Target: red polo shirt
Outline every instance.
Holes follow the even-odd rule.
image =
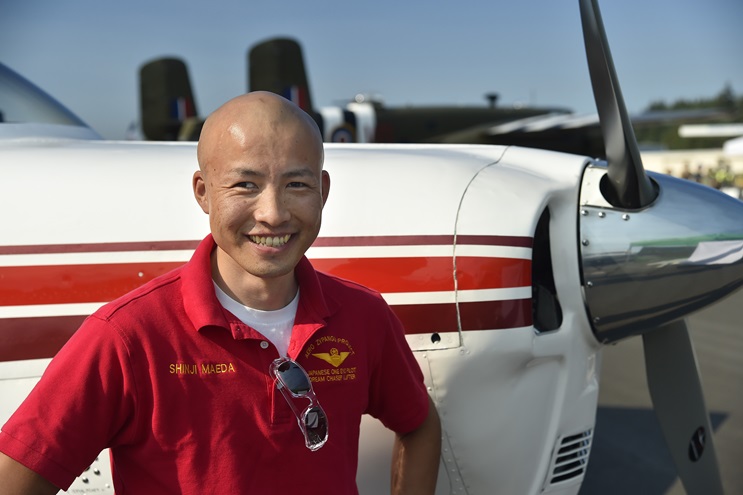
[[[311,375],[316,395],[328,416],[329,438],[325,446],[314,453],[307,449],[293,413],[268,374],[270,364],[279,354],[268,340],[223,309],[215,297],[209,259],[215,243],[210,235],[200,244],[189,263],[106,305],[90,316],[50,364],[41,381],[0,432],[0,450],[65,490],[105,447],[111,448],[115,489],[118,494],[290,493],[355,494],[360,417],[368,412],[394,431],[405,433],[419,426],[427,414],[428,400],[421,372],[406,342],[401,325],[379,294],[354,283],[316,272],[305,257],[296,268],[300,299],[288,353]],[[300,398],[296,404],[303,409],[309,401]]]

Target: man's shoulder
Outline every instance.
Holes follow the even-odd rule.
[[[390,310],[390,307],[380,292],[374,289],[354,281],[323,272],[317,272],[319,281],[323,294],[327,301],[333,301],[335,305],[344,308],[355,311],[361,307],[365,307],[377,312],[384,310]]]
[[[324,292],[328,292],[333,295],[358,298],[367,298],[370,300],[382,300],[381,294],[377,291],[352,280],[342,278],[332,274],[318,271],[317,275]]]
[[[148,308],[157,308],[175,305],[183,305],[177,303],[182,300],[180,286],[182,266],[155,278],[115,299],[99,308],[94,314],[98,318],[106,320],[131,315],[144,315]]]

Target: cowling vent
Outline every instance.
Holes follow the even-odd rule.
[[[593,431],[590,429],[583,432],[576,434],[559,438],[554,449],[544,489],[545,491],[551,487],[558,485],[563,486],[569,482],[578,482],[582,480],[586,471],[592,443]]]

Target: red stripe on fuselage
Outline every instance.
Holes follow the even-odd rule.
[[[314,247],[402,246],[454,245],[456,240],[456,245],[472,245],[522,247],[531,248],[533,243],[533,238],[525,236],[471,235],[433,235],[411,236],[399,235],[401,236],[388,236],[318,237],[313,244]],[[105,243],[60,244],[36,245],[16,245],[0,246],[0,255],[21,254],[78,253],[115,252],[183,250],[194,250],[198,245],[200,241],[196,240],[176,241],[123,242]]]
[[[515,328],[532,325],[531,299],[515,300],[468,302],[460,302],[458,306],[460,314],[462,331],[470,331]],[[457,320],[457,307],[454,303],[440,304],[396,305],[391,307],[405,327],[406,334],[418,334],[452,332],[458,331]]]
[[[109,301],[182,264],[178,262],[134,262],[128,263],[0,267],[0,306],[28,306],[31,314],[35,305],[85,303],[95,303]],[[365,285],[383,293],[454,291],[454,257],[421,257],[399,258],[358,258],[314,259],[313,263],[318,269]],[[463,330],[505,329],[531,325],[531,301],[527,299],[515,300],[436,304],[416,304],[391,306],[410,334],[458,331],[457,308]],[[13,317],[0,320],[0,361],[4,361],[52,357],[76,330],[86,316]],[[462,290],[523,287],[531,286],[531,261],[522,258],[456,257],[457,289]],[[0,255],[120,252],[182,250],[194,249],[199,241],[155,242],[63,245],[0,246]],[[453,236],[389,236],[385,237],[342,237],[317,239],[315,247],[405,246],[450,245],[454,242]],[[458,236],[457,244],[520,247],[531,247],[533,239],[525,237],[491,236]]]
[[[53,357],[72,335],[82,323],[86,316],[59,316],[55,317],[13,318],[0,319],[0,362],[33,359],[49,358]]]
[[[71,265],[0,267],[0,306],[15,306],[49,304],[60,304],[102,302],[110,301],[138,287],[144,283],[183,264],[179,262],[165,262],[163,263],[130,263],[108,264]]]
[[[91,253],[110,252],[158,251],[185,250],[195,250],[200,241],[154,241],[150,242],[131,242],[109,243],[66,244],[32,245],[0,246],[0,255],[37,254]]]
[[[343,278],[354,281],[383,293],[423,292],[454,291],[454,260],[449,257],[412,257],[410,258],[365,258],[343,259],[315,259],[311,260],[316,269]],[[525,287],[531,285],[531,261],[522,259],[474,257],[456,257],[458,290]]]
[[[519,247],[531,248],[533,244],[533,238],[524,236],[471,235],[461,235],[457,236],[449,235],[406,236],[365,236],[343,237],[320,237],[313,243],[313,247],[339,247],[372,246],[449,245],[454,246],[456,240],[456,245],[473,245]]]
[[[61,316],[59,317],[41,317],[0,319],[0,362],[53,357],[80,325],[86,316]],[[531,301],[527,299],[517,300],[473,302],[459,304],[462,330],[467,331],[513,328],[531,326]],[[397,305],[391,307],[402,323],[407,334],[425,334],[455,332],[459,330],[457,323],[457,306],[453,303],[443,304]]]
[[[112,300],[154,278],[180,266],[181,262],[140,263],[0,267],[0,306],[12,306],[104,302]],[[311,261],[317,269],[361,284],[383,293],[454,291],[453,259],[448,257],[409,257],[405,258],[371,258],[315,259]],[[458,290],[464,290],[523,287],[531,285],[531,260],[507,258],[459,257],[456,259]]]

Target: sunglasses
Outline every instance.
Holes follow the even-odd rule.
[[[282,394],[296,416],[300,429],[304,435],[306,447],[312,451],[320,449],[328,439],[328,419],[314,393],[310,379],[305,370],[296,362],[287,358],[279,358],[272,362],[269,370],[275,379],[277,387]],[[294,403],[293,398],[309,398],[310,403],[301,414]]]

